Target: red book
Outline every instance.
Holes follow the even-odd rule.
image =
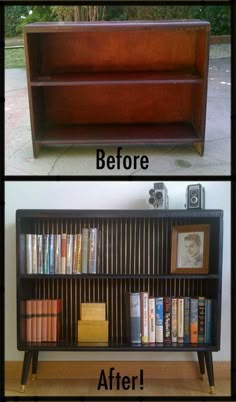
[[[31,300],[26,300],[26,340],[27,342],[31,342],[32,338],[31,334],[32,320],[32,305]]]
[[[52,311],[51,308],[51,300],[49,300],[51,299],[47,300],[47,341],[50,342],[52,341],[51,336],[52,335],[51,330],[52,324],[51,317],[52,319],[51,314],[52,314],[51,311]]]
[[[59,339],[59,319],[59,315],[61,311],[61,300],[57,299],[53,299],[55,300],[51,300],[51,312],[52,316],[51,317],[51,338],[52,342],[57,342]]]
[[[31,332],[31,342],[37,342],[37,309],[37,300],[31,300],[32,317]]]
[[[37,314],[36,323],[36,340],[37,342],[41,342],[42,340],[42,300],[36,300],[36,310]]]
[[[41,336],[42,342],[46,342],[47,340],[47,323],[48,319],[47,314],[47,307],[48,301],[46,300],[42,300],[42,328]]]

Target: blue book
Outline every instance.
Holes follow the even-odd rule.
[[[45,274],[49,274],[49,236],[50,235],[46,234],[44,235],[43,236],[43,273]]]
[[[163,342],[163,297],[161,297],[155,299],[155,328],[156,332],[155,336],[156,342],[164,343]]]
[[[54,234],[50,234],[49,237],[49,274],[53,274],[55,273],[55,269],[54,252]]]
[[[210,299],[206,299],[205,302],[205,332],[204,343],[212,344],[212,300]]]
[[[184,343],[189,343],[190,341],[190,297],[184,297]]]
[[[140,299],[140,293],[130,293],[130,339],[131,343],[141,343],[141,320]]]

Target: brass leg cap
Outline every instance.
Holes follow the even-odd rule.
[[[32,381],[35,381],[37,379],[37,375],[36,374],[32,374]]]
[[[20,393],[21,391],[21,393],[25,392],[25,385],[21,385]]]
[[[205,376],[204,378],[204,374],[200,374],[200,380],[204,380]]]
[[[210,386],[210,390],[209,393],[211,394],[215,394],[215,387],[214,386]]]

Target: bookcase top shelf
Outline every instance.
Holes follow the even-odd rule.
[[[107,274],[103,273],[89,274],[59,274],[53,273],[55,274],[22,274],[19,276],[23,279],[34,279],[32,280],[39,279],[60,279],[58,278],[65,279],[63,278],[72,279],[125,279],[123,280],[130,279],[155,279],[153,278],[160,279],[166,279],[170,280],[181,279],[209,279],[207,280],[214,279],[219,279],[219,274],[195,275],[191,274],[187,275],[177,275],[169,274],[163,275],[155,274],[117,274],[113,273]]]

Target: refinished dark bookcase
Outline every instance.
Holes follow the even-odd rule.
[[[204,210],[198,211],[183,210],[16,210],[17,279],[17,349],[25,351],[21,382],[23,390],[27,381],[29,367],[32,360],[32,373],[36,374],[39,351],[115,351],[156,352],[160,351],[177,352],[197,352],[201,375],[207,369],[209,384],[212,391],[214,383],[212,352],[220,351],[221,306],[223,225],[223,212],[219,210]],[[128,342],[125,315],[125,296],[127,292],[149,291],[150,296],[201,297],[213,299],[212,344],[157,344],[135,345]],[[101,231],[100,268],[96,274],[46,274],[26,274],[25,242],[20,239],[27,233],[43,234],[52,233],[79,233],[83,227],[96,227]],[[210,224],[209,273],[204,275],[188,274],[170,274],[171,256],[171,233],[173,225],[192,225],[195,224]],[[60,298],[62,302],[62,329],[61,340],[56,343],[27,343],[22,339],[21,312],[21,301],[32,298]],[[109,344],[78,344],[76,334],[77,321],[79,317],[79,306],[81,302],[95,302],[106,303],[107,317],[109,324]]]
[[[33,148],[34,156],[37,157],[41,146],[66,144],[89,145],[193,145],[202,156],[204,149],[210,24],[206,21],[190,20],[173,20],[167,21],[88,22],[72,23],[36,23],[24,26],[25,50]]]

